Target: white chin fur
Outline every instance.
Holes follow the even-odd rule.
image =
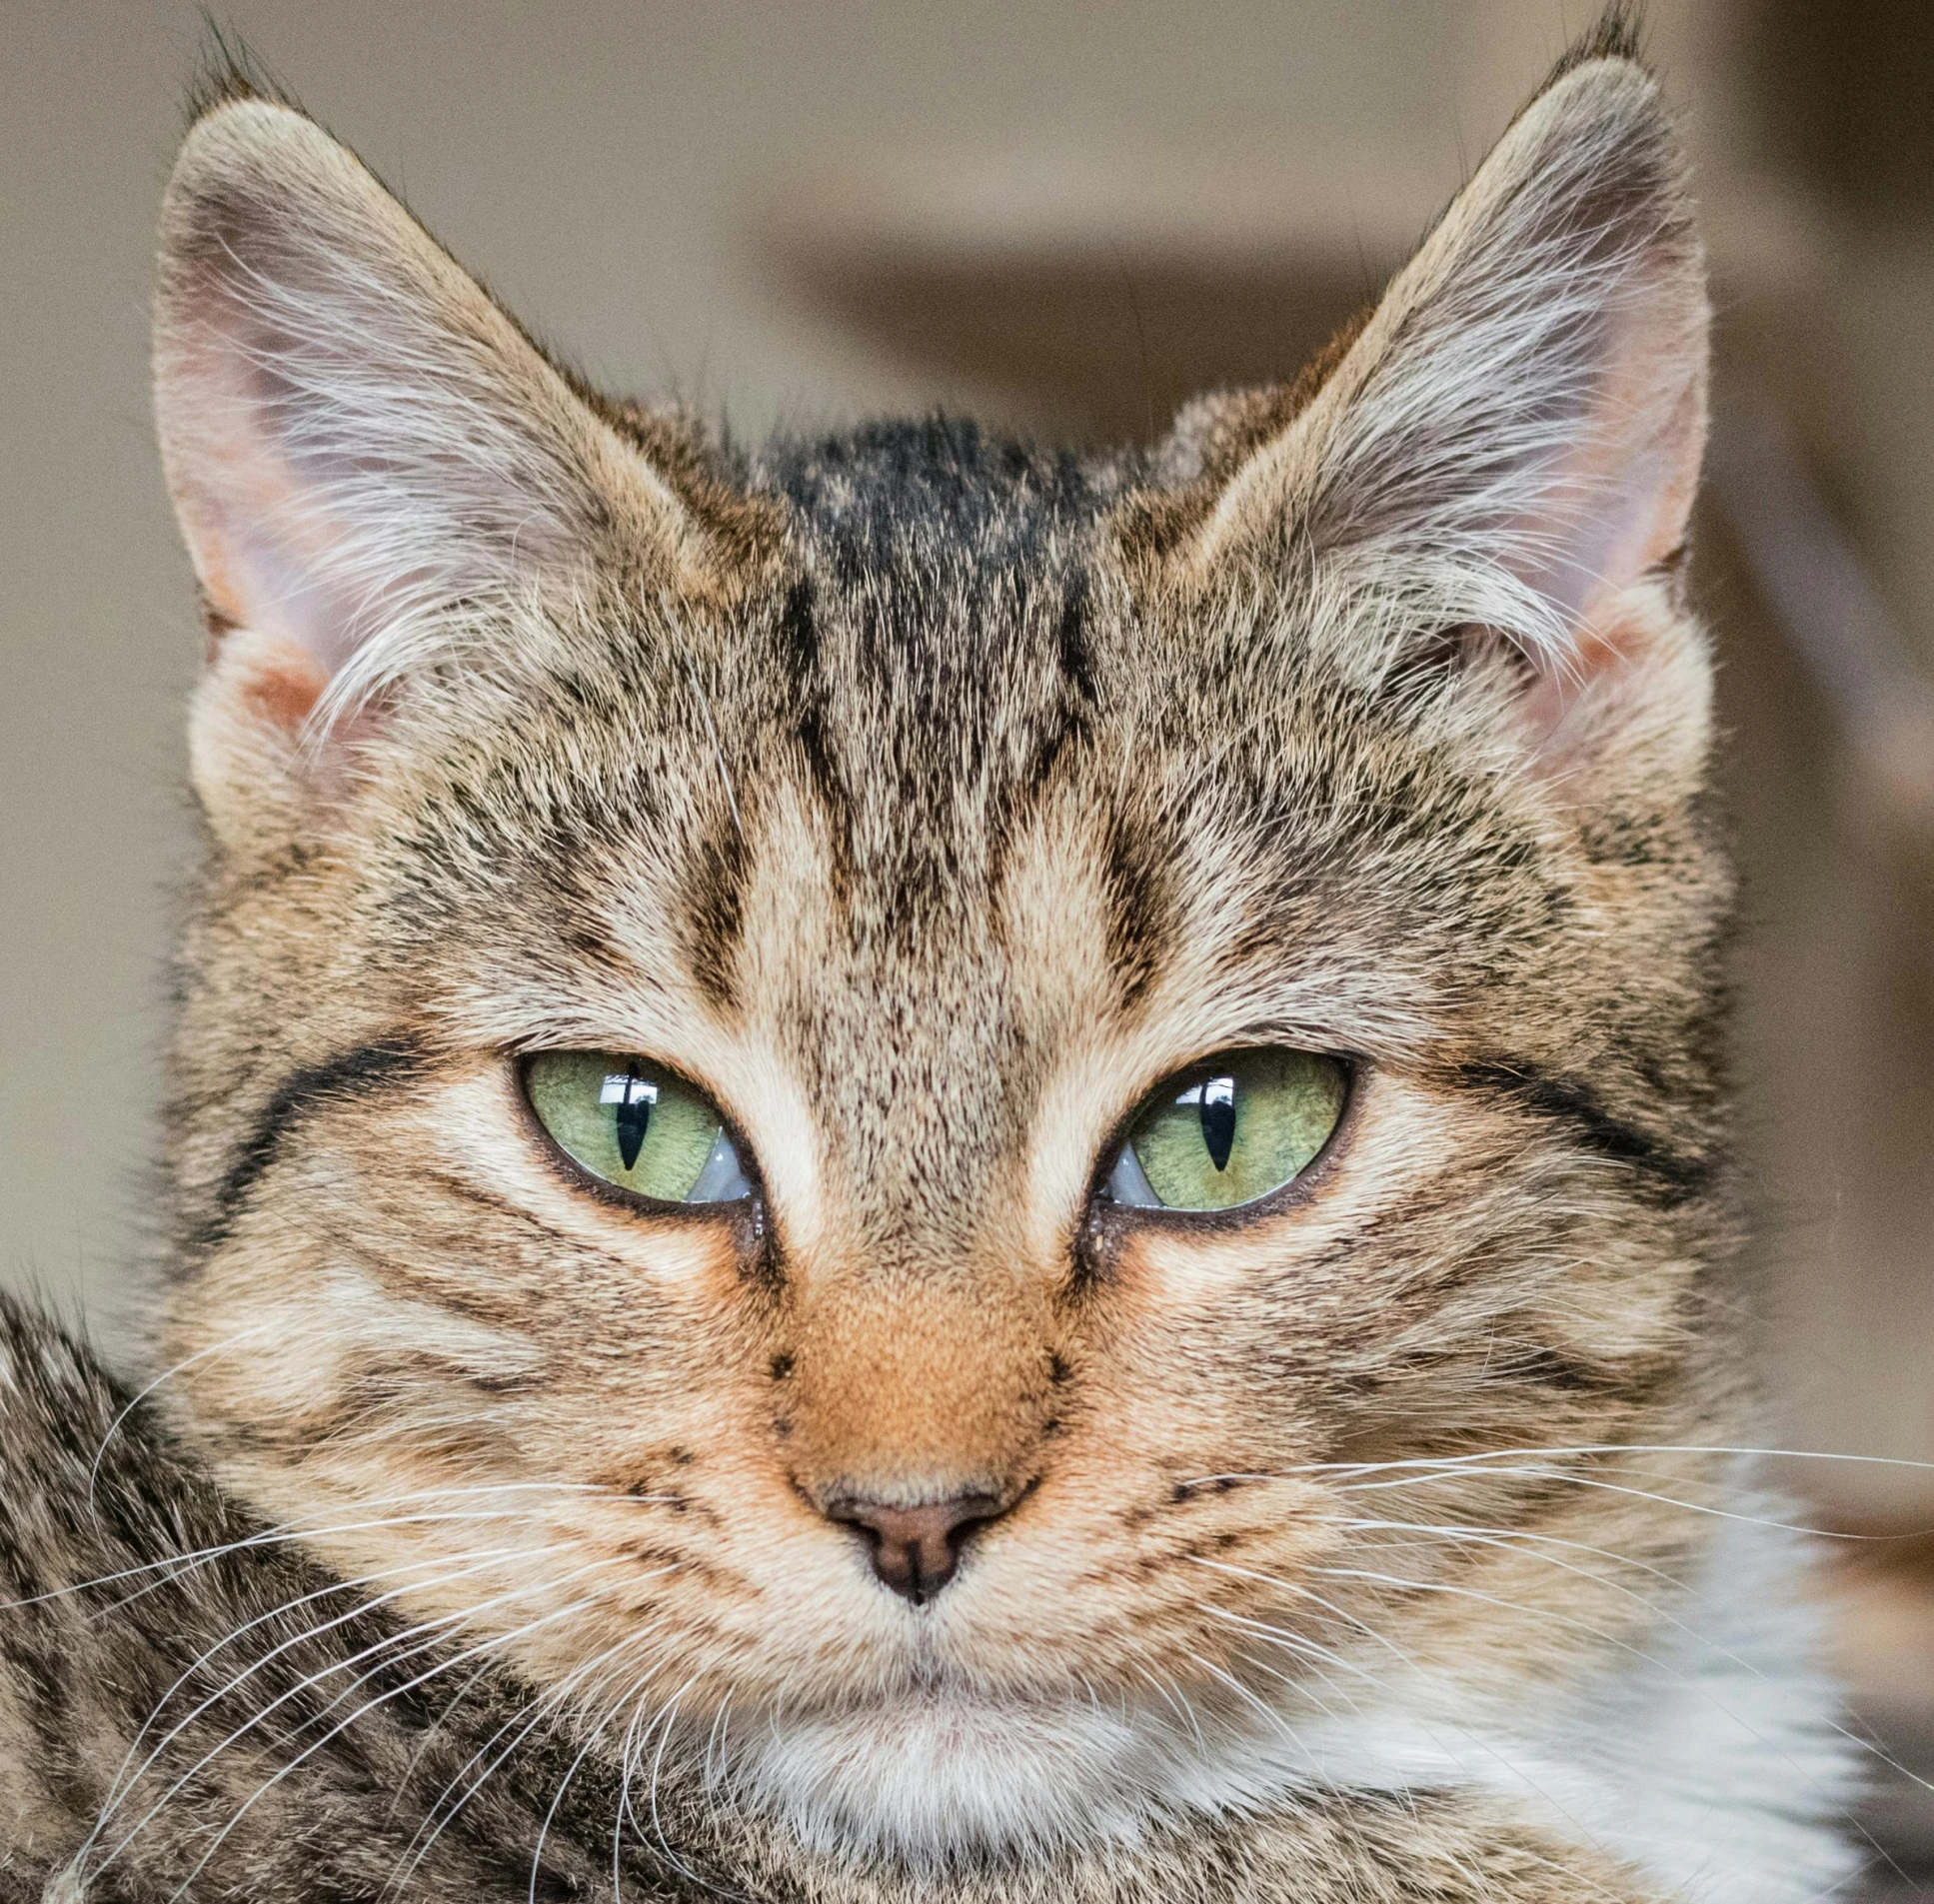
[[[713,1784],[785,1823],[812,1847],[850,1855],[888,1855],[920,1869],[986,1854],[1034,1855],[1134,1840],[1159,1823],[1192,1814],[1265,1811],[1297,1791],[1471,1788],[1563,1836],[1595,1844],[1701,1904],[1795,1904],[1831,1893],[1858,1865],[1840,1828],[1857,1779],[1856,1752],[1834,1722],[1836,1694],[1810,1667],[1817,1617],[1791,1599],[1797,1543],[1777,1528],[1742,1520],[1723,1526],[1700,1581],[1644,1649],[1576,1683],[1478,1689],[1381,1671],[1337,1712],[1264,1713],[1259,1703],[1074,1700],[1030,1705],[947,1688],[853,1711],[760,1716],[696,1739]]]
[[[1202,1745],[1179,1731],[1179,1718],[1083,1701],[1054,1706],[993,1703],[966,1693],[914,1694],[883,1708],[752,1723],[712,1746],[713,1777],[744,1800],[780,1818],[815,1848],[865,1854],[887,1853],[921,1866],[988,1852],[1042,1853],[1077,1844],[1134,1840],[1160,1813],[1171,1812],[1204,1770]],[[1213,1741],[1219,1728],[1205,1717],[1203,1731]]]

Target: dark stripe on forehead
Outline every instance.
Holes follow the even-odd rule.
[[[1075,567],[1064,578],[1055,635],[1058,689],[1053,706],[1044,713],[1042,735],[1028,785],[1020,791],[1029,798],[1040,791],[1064,750],[1085,740],[1093,729],[1099,699],[1091,646],[1089,581],[1085,571]]]
[[[774,440],[758,457],[757,479],[787,497],[824,541],[835,576],[856,580],[890,567],[913,549],[946,547],[997,565],[1037,560],[1056,536],[1096,519],[1113,495],[1100,470],[1069,451],[1042,451],[965,420],[936,416],[921,420],[867,424],[841,436]]]
[[[271,1166],[288,1139],[319,1107],[353,1101],[422,1074],[426,1053],[413,1039],[398,1037],[370,1042],[289,1075],[275,1090],[236,1152],[216,1192],[211,1212],[186,1240],[186,1261],[201,1258],[225,1242],[257,1183]]]
[[[1597,1154],[1629,1167],[1651,1186],[1657,1201],[1668,1208],[1691,1201],[1715,1188],[1713,1159],[1696,1149],[1675,1148],[1663,1138],[1611,1113],[1583,1079],[1545,1071],[1527,1060],[1506,1058],[1461,1066],[1456,1076],[1464,1086],[1503,1096],[1570,1133],[1572,1138]]]
[[[807,792],[816,797],[827,819],[835,889],[843,892],[849,883],[853,857],[854,802],[830,735],[818,603],[812,578],[802,575],[789,586],[776,624],[775,641],[783,707],[782,733],[796,743],[805,771]]]
[[[737,960],[744,930],[745,888],[751,867],[748,845],[734,818],[727,816],[693,843],[682,884],[685,913],[686,962],[696,982],[709,1001],[721,1011],[731,1011],[738,1003]]]
[[[1168,867],[1158,843],[1115,812],[1107,819],[1104,876],[1106,900],[1106,946],[1125,1006],[1132,1006],[1147,992],[1165,963],[1176,922]]]

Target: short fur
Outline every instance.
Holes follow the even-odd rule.
[[[185,950],[170,1131],[176,1242],[157,1395],[131,1412],[74,1347],[16,1319],[0,1431],[14,1606],[0,1617],[0,1756],[22,1794],[10,1879],[20,1897],[605,1895],[819,1898],[1805,1899],[1842,1879],[1845,1787],[1785,1543],[1713,1453],[1738,1437],[1738,1391],[1711,1297],[1737,1236],[1722,1057],[1730,881],[1707,790],[1709,658],[1681,585],[1706,402],[1704,273],[1681,165],[1653,85],[1614,26],[1566,60],[1363,324],[1290,390],[1208,400],[1148,456],[1054,456],[940,418],[734,451],[681,419],[599,400],[553,366],[344,149],[286,105],[230,85],[191,131],[165,205],[155,367],[163,454],[213,631],[192,734],[209,861]],[[1209,1051],[1263,1041],[1342,1053],[1354,1071],[1343,1127],[1295,1190],[1252,1211],[1181,1222],[1096,1197],[1124,1117],[1158,1079]],[[548,1150],[519,1091],[518,1058],[551,1046],[643,1051],[704,1083],[739,1131],[758,1194],[696,1215],[620,1207]],[[885,1590],[829,1507],[855,1491],[909,1504],[970,1490],[1000,1503],[945,1595],[918,1609]]]

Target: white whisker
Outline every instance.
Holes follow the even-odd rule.
[[[490,1636],[452,1658],[436,1662],[424,1673],[373,1698],[312,1743],[262,1785],[225,1824],[173,1896],[179,1900],[228,1836],[255,1805],[298,1767],[347,1728],[379,1707],[476,1655],[512,1645],[560,1619],[570,1617],[598,1603],[595,1595],[560,1606],[506,1633]],[[571,1571],[548,1586],[554,1586],[613,1562],[605,1559]]]
[[[104,1860],[94,1868],[97,1872],[110,1866],[167,1804],[173,1800],[193,1777],[222,1753],[287,1703],[323,1680],[356,1665],[373,1656],[380,1656],[405,1643],[415,1641],[424,1633],[435,1633],[504,1601],[521,1597],[537,1589],[525,1588],[508,1591],[459,1614],[448,1614],[408,1627],[398,1634],[390,1635],[344,1660],[335,1661],[318,1673],[307,1676],[296,1685],[286,1690],[216,1745],[176,1780],[150,1810],[122,1838]],[[372,1601],[359,1603],[334,1619],[304,1631],[283,1642],[204,1700],[160,1740],[128,1786],[130,1793],[166,1748],[187,1726],[234,1690],[269,1661],[294,1647],[305,1643],[374,1607],[379,1607],[413,1589],[398,1588]],[[106,1821],[119,1806],[119,1799],[103,1811],[83,1848],[84,1853],[93,1845]],[[485,1571],[497,1556],[483,1565],[463,1568],[452,1578],[464,1578],[475,1572]],[[285,1771],[302,1762],[317,1748],[313,1745],[300,1755]],[[564,1576],[567,1580],[591,1569],[587,1566]],[[324,1742],[341,1730],[339,1726],[326,1735]],[[614,1564],[610,1561],[592,1562],[592,1566]],[[351,1685],[363,1683],[357,1678]]]

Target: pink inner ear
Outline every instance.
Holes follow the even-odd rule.
[[[239,342],[230,350],[203,349],[188,359],[200,381],[196,427],[172,471],[182,527],[208,602],[219,619],[306,652],[310,663],[301,676],[315,675],[323,688],[353,652],[357,599],[344,580],[352,572],[344,527],[332,521],[289,464],[285,447],[265,426],[259,404],[246,387],[237,387]]]
[[[1558,662],[1541,660],[1532,684],[1517,701],[1517,716],[1538,752],[1561,756],[1567,751],[1567,719],[1585,703],[1606,691],[1642,658],[1636,647],[1636,630],[1601,621],[1582,630],[1570,654]]]
[[[329,675],[315,655],[299,640],[280,634],[259,634],[234,645],[231,652],[218,658],[217,666],[230,675],[229,688],[239,709],[252,719],[294,737],[315,712],[329,684]]]
[[[1571,638],[1562,654],[1534,656],[1537,678],[1520,703],[1521,716],[1539,748],[1567,749],[1566,718],[1580,701],[1601,701],[1645,662],[1651,622],[1630,596],[1683,547],[1702,462],[1706,423],[1703,349],[1689,348],[1672,321],[1682,315],[1667,300],[1662,309],[1647,303],[1620,325],[1576,448],[1554,468],[1544,504],[1518,531],[1534,555],[1519,572],[1561,615]]]
[[[1703,355],[1677,349],[1662,325],[1639,322],[1623,326],[1572,449],[1559,458],[1545,481],[1545,501],[1517,526],[1529,553],[1519,571],[1581,637],[1607,614],[1616,598],[1671,556],[1683,543],[1703,455],[1705,419]]]

